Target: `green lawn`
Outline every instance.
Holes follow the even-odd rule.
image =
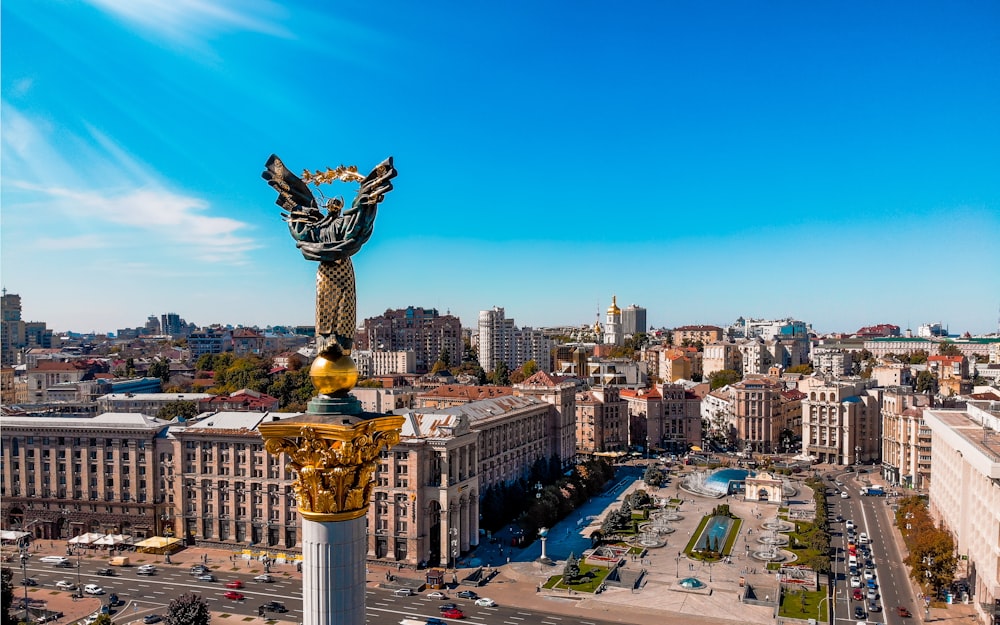
[[[580,562],[580,575],[575,583],[569,584],[565,583],[562,575],[556,575],[549,578],[543,586],[544,588],[569,589],[579,592],[584,592],[593,593],[605,579],[611,570],[605,566],[597,565],[592,565]]]
[[[827,623],[827,611],[829,607],[829,601],[823,600],[826,595],[826,590],[811,591],[797,590],[783,592],[778,615],[783,617],[803,619],[816,618],[818,622]]]

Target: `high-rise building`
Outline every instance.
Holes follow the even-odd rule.
[[[622,310],[621,317],[622,331],[625,336],[641,333],[646,333],[647,329],[647,312],[645,308],[632,304]]]
[[[461,360],[464,349],[461,333],[461,321],[453,315],[439,315],[437,310],[410,306],[405,309],[388,310],[381,316],[366,319],[361,330],[356,335],[354,349],[376,351],[412,351],[415,358],[415,372],[426,374],[442,355],[446,353],[451,364],[458,364]]]
[[[0,364],[7,366],[20,364],[18,356],[24,348],[51,348],[53,344],[53,332],[47,328],[45,322],[25,322],[22,318],[22,309],[20,296],[16,294],[7,294],[4,289],[0,303],[0,349]]]
[[[499,306],[490,310],[480,311],[478,345],[480,366],[487,372],[493,371],[499,362],[504,362],[510,370],[517,369],[530,360],[534,360],[542,371],[552,371],[551,356],[553,348],[553,341],[545,336],[541,330],[535,330],[529,327],[518,329],[514,324],[514,320],[505,318],[505,310]]]

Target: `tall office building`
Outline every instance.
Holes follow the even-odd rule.
[[[540,331],[527,327],[519,330],[514,324],[514,320],[505,318],[505,310],[499,306],[489,310],[479,312],[479,330],[478,345],[480,366],[487,372],[493,371],[498,362],[504,362],[510,370],[517,369],[530,360],[534,360],[542,371],[552,371],[551,356],[554,343]]]
[[[632,304],[621,311],[621,319],[622,331],[624,335],[634,335],[640,333],[646,333],[647,329],[647,312],[645,308]]]
[[[2,321],[0,321],[0,345],[2,345],[2,354],[0,354],[0,362],[5,366],[15,365],[17,350],[24,344],[24,324],[21,318],[21,297],[16,294],[7,294],[4,289],[0,305],[0,311],[2,311]]]
[[[361,330],[356,334],[355,349],[360,350],[399,352],[412,351],[415,358],[415,369],[417,373],[427,373],[443,353],[447,352],[451,365],[457,365],[461,360],[465,348],[461,336],[461,321],[453,315],[439,315],[437,309],[427,309],[411,306],[404,309],[388,310],[381,316],[366,319]]]

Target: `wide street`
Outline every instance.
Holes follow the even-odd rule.
[[[839,514],[845,521],[831,523],[836,556],[833,563],[836,603],[836,622],[853,624],[861,620],[855,617],[855,611],[859,606],[866,612],[865,619],[871,623],[909,623],[914,619],[898,616],[897,606],[903,606],[915,614],[918,610],[896,541],[891,509],[885,496],[861,496],[861,484],[858,480],[871,474],[840,471],[832,474],[835,481],[828,481],[828,494],[833,505],[831,514],[835,520]],[[848,536],[846,525],[849,520],[855,524],[857,536],[866,533],[869,537],[878,595],[875,602],[881,611],[868,612],[869,600],[857,601],[852,599],[851,575],[848,569]],[[860,580],[862,593],[866,592],[863,576]],[[845,500],[836,491],[849,494]]]

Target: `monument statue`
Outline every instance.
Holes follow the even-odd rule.
[[[331,362],[350,354],[356,327],[356,297],[355,278],[351,256],[358,252],[371,236],[378,206],[385,194],[392,190],[391,179],[397,175],[391,156],[379,164],[366,176],[359,174],[355,166],[340,166],[334,169],[312,172],[305,170],[302,179],[290,172],[276,155],[271,155],[261,176],[278,192],[276,204],[286,211],[282,215],[297,246],[307,260],[318,261],[316,296],[316,325],[317,349],[322,357]],[[338,181],[361,183],[350,209],[342,210],[345,202],[339,196],[325,200],[323,213],[307,184],[332,183]]]

